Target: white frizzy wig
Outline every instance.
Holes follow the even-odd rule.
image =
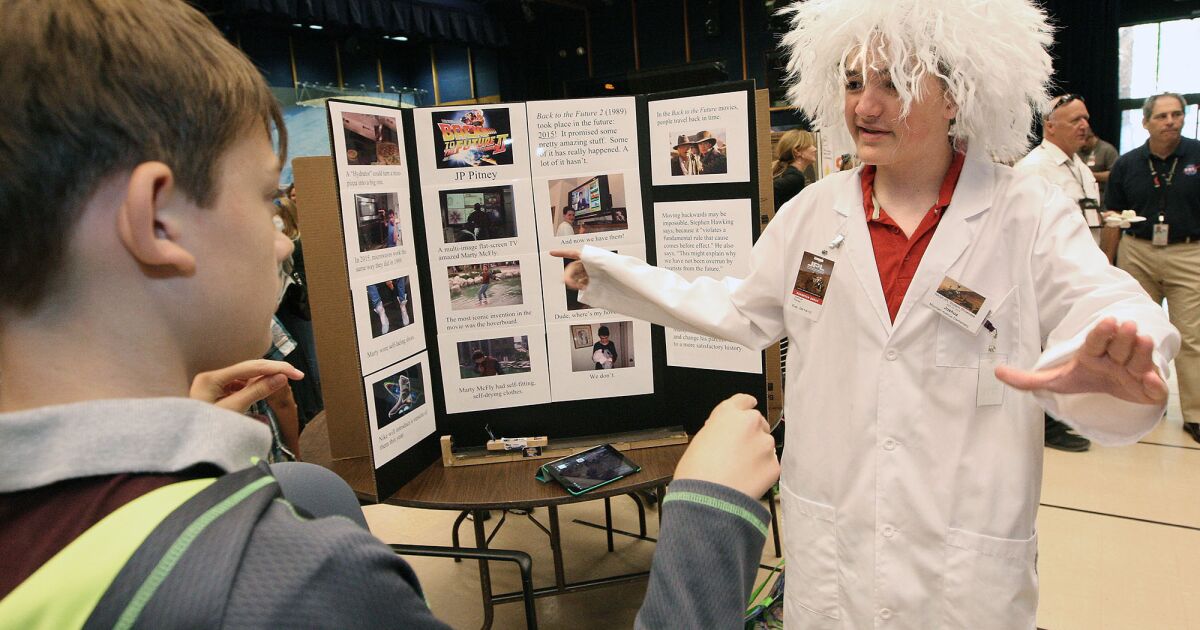
[[[907,116],[912,102],[924,97],[919,88],[928,75],[939,77],[959,111],[949,133],[960,147],[965,141],[1003,162],[1021,157],[1029,147],[1032,120],[1047,99],[1047,85],[1053,68],[1047,48],[1052,42],[1052,30],[1043,11],[1028,0],[809,0],[796,3],[782,12],[791,14],[791,29],[781,40],[788,50],[789,102],[805,111],[823,133],[835,135],[846,146],[852,145],[843,114],[846,71],[866,67],[889,72]]]

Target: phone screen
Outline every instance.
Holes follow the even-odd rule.
[[[569,488],[577,492],[584,491],[607,482],[630,474],[640,469],[610,445],[603,445],[554,462],[549,465],[557,479]]]

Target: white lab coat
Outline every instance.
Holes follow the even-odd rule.
[[[989,318],[999,330],[995,349],[1020,368],[1053,366],[1070,358],[1094,323],[1107,316],[1134,321],[1155,340],[1155,362],[1163,374],[1180,345],[1178,333],[1132,278],[1108,264],[1091,239],[1076,205],[1042,179],[1018,174],[974,152],[967,157],[955,194],[920,264],[894,324],[889,319],[864,214],[858,169],[826,177],[785,205],[754,247],[751,273],[744,279],[686,281],[677,275],[594,247],[582,253],[591,282],[579,300],[654,322],[730,339],[752,348],[763,348],[784,336],[789,338],[785,408],[788,426],[781,481],[787,568],[785,615],[789,627],[801,629],[864,628],[948,629],[1033,628],[1037,602],[1035,518],[1040,496],[1043,449],[1041,406],[1102,445],[1131,443],[1152,429],[1164,408],[1123,402],[1107,395],[1031,395],[1008,389],[1000,406],[976,407],[979,357],[988,351],[991,334],[970,335],[923,304],[947,275],[999,302]],[[819,319],[814,323],[788,305],[804,251],[819,253],[840,233],[845,243],[828,254],[836,263]]]

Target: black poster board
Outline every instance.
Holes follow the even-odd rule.
[[[401,453],[382,458],[368,446],[364,450],[373,457],[377,495],[385,498],[438,458],[438,438],[449,433],[458,446],[482,445],[489,437],[484,427],[503,437],[546,435],[556,439],[678,425],[694,433],[703,423],[714,405],[736,392],[750,393],[760,400],[759,411],[767,413],[766,367],[762,352],[758,354],[760,374],[668,366],[665,329],[657,325],[650,327],[653,394],[606,396],[598,390],[591,398],[449,413],[446,402],[445,347],[439,347],[439,326],[434,293],[445,280],[445,270],[431,268],[429,235],[444,229],[430,221],[447,222],[444,208],[430,206],[429,173],[423,173],[418,151],[431,149],[420,145],[416,110],[393,110],[403,129],[398,155],[388,157],[406,169],[407,187],[394,201],[411,209],[409,223],[396,227],[406,261],[396,266],[412,276],[410,309],[415,301],[422,307],[412,312],[425,339],[404,348],[400,361],[381,367],[360,362],[361,378],[340,380],[345,385],[356,384],[362,412],[374,407],[374,416],[366,417],[367,434],[383,429],[394,420],[381,421],[383,405],[368,375],[409,373],[406,363],[422,356],[420,378],[427,386],[419,403],[430,408],[437,427]],[[745,220],[754,241],[759,237],[761,212],[759,123],[752,81],[635,97],[637,149],[628,159],[636,161],[647,262],[657,263],[660,246],[654,236],[655,203],[713,200],[744,200],[748,209]],[[729,140],[743,155],[729,156],[731,173],[739,167],[744,176],[690,177],[685,185],[655,185],[665,165],[660,132],[652,131],[651,111],[658,103],[686,99],[702,103],[708,99],[734,100],[744,116],[745,130],[708,129],[701,115],[686,124],[690,142],[706,135],[743,134],[740,144]],[[465,156],[470,160],[496,160],[488,164],[504,166],[532,158],[513,150],[495,149],[511,126],[514,136],[527,121],[506,119],[506,126],[483,139],[490,150]],[[345,282],[333,289],[345,303],[345,292],[362,291],[363,280],[349,270],[356,254],[369,261],[371,253],[350,250],[359,236],[350,233],[351,225],[339,219],[344,243]],[[348,212],[363,221],[357,206],[350,208],[354,192],[339,180],[336,196],[341,216]],[[364,353],[369,340],[360,323],[356,337],[354,321],[346,323],[352,332],[338,336],[337,344],[354,338],[354,353]],[[611,190],[600,190],[601,198],[587,210],[593,214],[614,213]],[[448,134],[432,143],[438,156],[454,154],[453,136]],[[331,440],[336,446],[343,421],[330,421]],[[531,139],[526,146],[529,153],[535,150],[534,129],[531,124],[523,130]],[[464,217],[456,216],[452,229],[470,229]],[[598,220],[636,220],[621,213],[616,218],[605,216]],[[482,187],[512,184],[508,182],[480,181]],[[600,106],[610,99],[584,99]],[[327,340],[318,326],[318,346]],[[330,134],[345,133],[333,122]],[[351,317],[365,317],[360,305]],[[361,442],[361,428],[350,431]]]

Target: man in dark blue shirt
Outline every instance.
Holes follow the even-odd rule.
[[[1196,441],[1200,442],[1200,172],[1200,142],[1181,136],[1186,102],[1179,94],[1165,93],[1148,98],[1143,107],[1143,124],[1151,136],[1147,143],[1121,156],[1112,168],[1105,198],[1106,207],[1113,212],[1133,209],[1141,219],[1130,226],[1121,240],[1117,266],[1133,275],[1156,303],[1167,299],[1172,324],[1182,333],[1182,347],[1176,359],[1184,428]]]

